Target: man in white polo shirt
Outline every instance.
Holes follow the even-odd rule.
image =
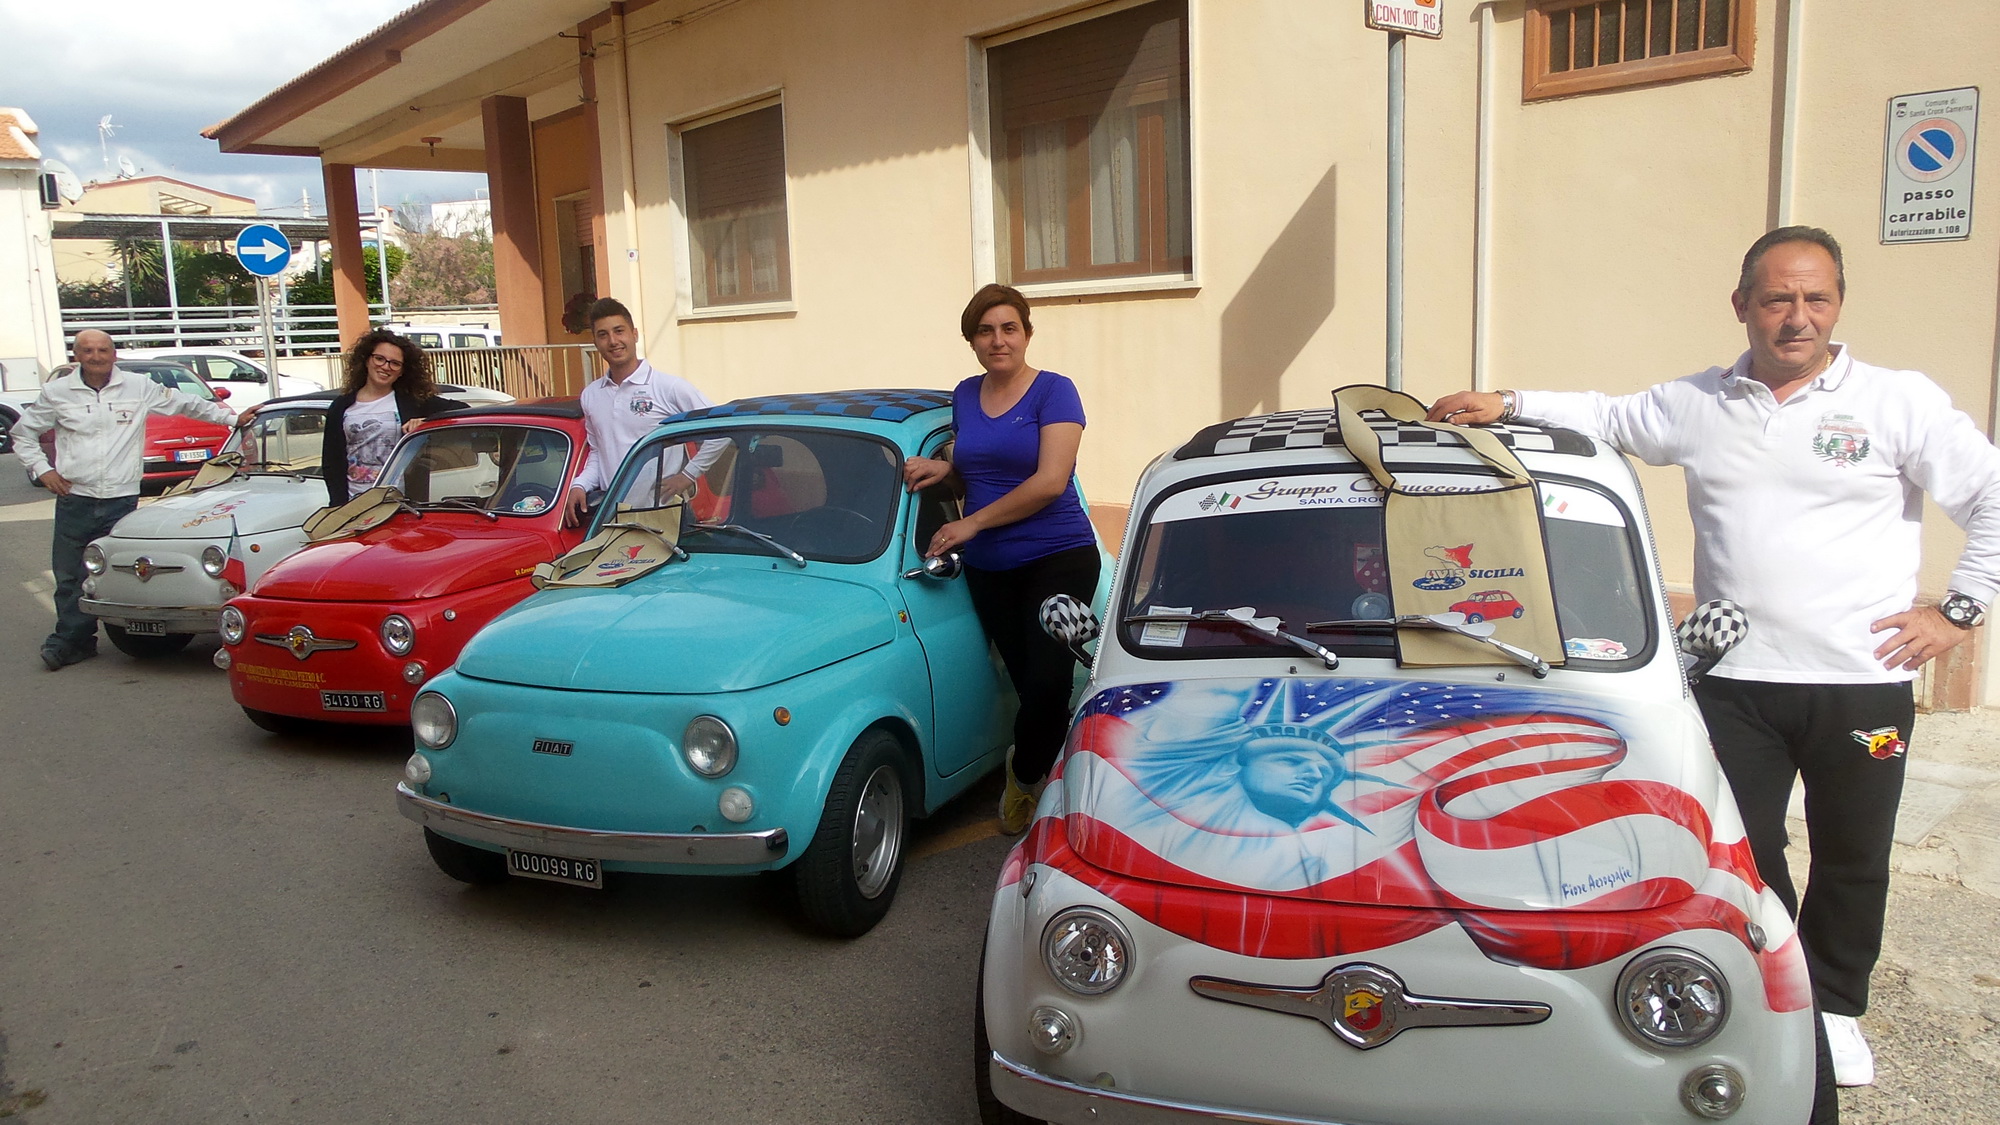
[[[1741,809],[1760,873],[1797,916],[1839,1084],[1871,1084],[1874,1060],[1855,1020],[1867,1007],[1869,976],[1880,950],[1892,834],[1913,715],[1911,682],[1922,665],[1966,640],[2000,586],[2000,451],[1921,373],[1871,366],[1831,337],[1846,293],[1838,242],[1821,229],[1793,226],[1768,232],[1746,254],[1732,303],[1750,346],[1730,367],[1718,367],[1628,396],[1548,392],[1455,393],[1437,400],[1429,417],[1470,423],[1531,419],[1589,433],[1650,464],[1683,466],[1696,533],[1694,581],[1697,599],[1728,598],[1742,605],[1751,621],[1748,636],[1705,678],[1696,692],[1720,760]],[[1940,606],[1917,606],[1921,495],[1926,492],[1967,532],[1967,543]],[[1795,776],[1805,780],[1811,865],[1803,902],[1796,896],[1784,861],[1786,807]]]
[[[639,356],[637,334],[628,309],[621,302],[609,297],[597,300],[589,310],[594,346],[606,365],[606,373],[585,386],[580,396],[589,442],[587,461],[575,479],[566,501],[565,523],[575,527],[583,521],[588,495],[608,488],[625,456],[641,437],[666,420],[712,403],[687,380],[658,371]],[[718,440],[704,445],[690,460],[681,449],[665,451],[669,465],[677,468],[659,484],[662,498],[686,493],[729,444]]]

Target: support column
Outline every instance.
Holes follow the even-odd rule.
[[[323,168],[333,271],[332,276],[339,335],[339,349],[343,352],[370,329],[370,321],[360,234],[355,172],[353,165],[323,163]]]
[[[481,103],[493,236],[495,279],[502,331],[508,346],[548,344],[544,315],[537,206],[532,155],[532,134],[525,98],[493,95]]]

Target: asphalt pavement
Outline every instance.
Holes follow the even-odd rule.
[[[36,1125],[211,1122],[729,1123],[976,1122],[970,1082],[971,997],[988,899],[1007,845],[992,833],[990,786],[920,827],[895,909],[876,931],[852,943],[813,936],[796,916],[784,878],[626,877],[602,893],[524,881],[470,889],[438,873],[391,796],[410,746],[406,730],[279,738],[252,727],[233,704],[206,641],[169,660],[142,664],[115,652],[50,675],[35,654],[50,621],[47,552],[51,501],[0,455],[0,1114]],[[1893,880],[1889,939],[1864,1028],[1878,1048],[1878,1085],[1842,1094],[1848,1123],[2000,1122],[2000,731],[1987,713],[1920,718]]]

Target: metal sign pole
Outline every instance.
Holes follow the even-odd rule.
[[[1403,384],[1404,264],[1404,212],[1405,34],[1392,33],[1388,35],[1387,146],[1387,262],[1385,387],[1401,391]]]
[[[272,309],[271,294],[272,278],[257,278],[260,317],[264,344],[264,365],[272,377],[271,392],[276,394],[276,384],[275,380],[277,375],[275,337]]]

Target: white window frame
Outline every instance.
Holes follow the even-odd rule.
[[[1003,280],[998,275],[991,94],[987,55],[990,49],[1139,6],[1153,0],[1112,0],[1054,17],[999,27],[968,37],[969,162],[973,280],[974,287]],[[1188,192],[1190,267],[1189,272],[1050,282],[1010,283],[1031,298],[1170,291],[1198,291],[1202,286],[1202,265],[1205,259],[1201,201],[1203,197],[1201,149],[1203,106],[1200,81],[1201,4],[1196,0],[1186,0],[1188,47]]]
[[[665,130],[669,169],[669,200],[672,232],[676,250],[676,320],[682,322],[737,319],[796,313],[796,259],[793,255],[789,137],[789,115],[783,112],[783,88],[775,88],[668,124]],[[792,297],[779,301],[696,307],[693,299],[693,266],[696,260],[688,211],[682,132],[774,106],[780,107],[785,169],[785,245]]]

